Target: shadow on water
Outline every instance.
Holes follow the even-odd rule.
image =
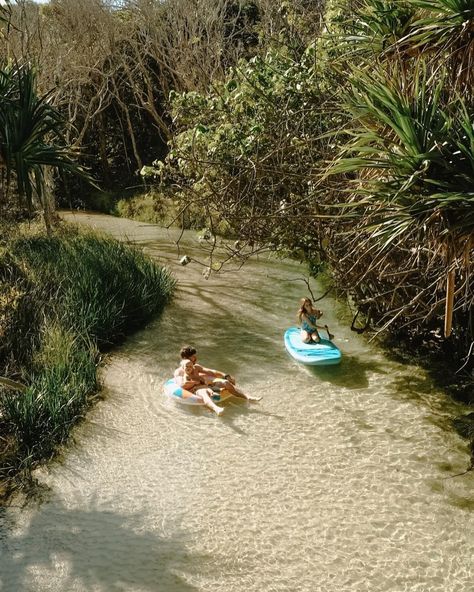
[[[472,494],[472,490],[463,495],[455,491],[447,489],[446,485],[452,480],[458,478],[463,478],[450,475],[441,480],[432,480],[427,482],[432,492],[443,497],[449,505],[465,511],[468,513],[467,519],[474,510],[474,494]]]
[[[306,366],[309,372],[320,381],[326,382],[338,387],[343,387],[347,389],[355,390],[367,388],[369,384],[368,374],[387,374],[387,371],[378,363],[374,361],[365,361],[358,356],[350,355],[343,355],[342,359],[340,364],[332,366]]]
[[[210,306],[208,313],[203,311],[190,317],[188,307],[175,300],[168,308],[165,315],[156,321],[153,326],[153,331],[148,332],[149,344],[155,352],[162,348],[168,352],[176,351],[174,369],[179,361],[179,351],[182,345],[188,343],[194,345],[198,350],[199,362],[206,366],[215,367],[224,362],[226,368],[218,368],[232,374],[237,372],[241,373],[244,367],[254,368],[256,356],[261,355],[268,357],[276,338],[269,335],[265,329],[265,325],[258,322],[245,320],[245,324],[238,314],[230,316],[228,310],[223,309],[221,316],[218,312],[219,307],[217,302],[218,298],[208,298]],[[161,342],[162,334],[167,336],[166,343]],[[168,324],[177,325],[174,331]],[[154,344],[155,339],[159,340]],[[278,350],[283,351],[282,347]],[[238,350],[234,351],[237,346]]]
[[[53,504],[44,505],[41,512],[34,511],[31,523],[21,535],[12,534],[16,529],[11,517],[11,509],[0,512],[0,589],[5,592],[26,592],[40,589],[31,583],[31,574],[39,569],[41,573],[53,573],[58,569],[67,570],[68,584],[72,586],[80,582],[84,589],[114,592],[137,588],[154,592],[192,592],[197,589],[174,572],[179,567],[182,574],[184,561],[187,566],[199,566],[200,574],[203,566],[210,565],[210,558],[204,555],[191,558],[182,541],[184,537],[182,533],[172,539],[158,536],[152,526],[146,525],[146,516],[137,514],[127,515],[95,507],[91,509],[69,509],[56,499]]]
[[[285,420],[282,416],[263,410],[258,407],[258,403],[247,403],[246,401],[233,397],[224,404],[226,411],[220,419],[223,425],[244,436],[246,433],[241,427],[236,425],[237,420],[239,424],[243,424],[240,419],[242,415],[259,415],[280,421]]]
[[[218,422],[220,426],[230,429],[240,435],[245,435],[248,433],[241,427],[246,423],[241,421],[241,416],[250,416],[255,415],[268,417],[271,420],[283,421],[285,419],[283,416],[261,409],[258,403],[248,403],[243,399],[236,397],[231,397],[221,404],[225,410],[224,414],[220,418],[214,417],[214,412],[202,405],[197,406],[189,405],[184,405],[176,401],[170,401],[175,408],[174,411],[186,415],[192,415],[201,414],[206,416],[210,416]]]
[[[280,298],[284,300],[287,298],[285,292],[279,296],[273,292],[273,289],[260,284],[257,287],[251,284],[246,284],[244,291],[240,282],[238,286],[238,295],[237,297],[235,282],[235,277],[230,284],[224,283],[220,278],[211,284],[201,284],[197,287],[193,279],[189,283],[179,280],[179,290],[191,301],[194,299],[210,304],[215,308],[215,312],[221,312],[226,315],[232,315],[233,311],[227,305],[221,304],[224,302],[231,302],[238,298],[239,307],[250,308],[258,304],[258,308],[262,315],[262,322],[269,318],[273,317],[278,318],[280,311],[277,307],[276,302]],[[289,310],[288,313],[288,324],[294,324],[297,322],[296,311]]]
[[[411,374],[403,374],[395,377],[389,385],[390,390],[397,399],[416,403],[430,410],[429,420],[434,424],[440,427],[452,429],[451,422],[453,411],[462,409],[462,405],[447,399],[447,397],[440,396],[439,390],[435,387],[430,377],[420,374],[415,375]]]

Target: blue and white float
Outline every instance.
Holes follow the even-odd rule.
[[[300,329],[296,327],[291,327],[284,333],[284,340],[285,346],[288,352],[294,359],[303,364],[316,366],[331,365],[335,365],[340,363],[342,355],[338,347],[328,340],[321,338],[320,343],[304,343],[301,338]]]

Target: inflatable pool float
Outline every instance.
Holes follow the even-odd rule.
[[[199,396],[193,395],[187,398],[183,398],[183,389],[172,379],[168,379],[164,385],[164,393],[170,398],[186,405],[205,405]],[[232,396],[230,392],[222,388],[219,392],[215,392],[212,397],[213,401],[218,402],[223,401]]]
[[[284,333],[284,340],[285,346],[289,354],[297,361],[307,365],[311,365],[315,366],[320,365],[335,365],[340,363],[342,355],[340,349],[329,340],[321,338],[320,343],[305,343],[301,340],[300,329],[296,327],[291,327]]]

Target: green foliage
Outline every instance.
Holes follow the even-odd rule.
[[[258,246],[292,253],[309,261],[315,273],[330,267],[336,284],[349,293],[367,316],[369,312],[382,329],[437,331],[442,321],[447,267],[457,283],[455,338],[465,352],[473,338],[467,324],[473,289],[469,267],[472,259],[473,211],[473,157],[472,2],[347,0],[327,3],[323,31],[305,47],[301,45],[303,25],[296,30],[292,3],[277,3],[284,33],[268,51],[231,69],[224,80],[216,80],[206,93],[172,93],[171,100],[175,133],[168,156],[149,171],[150,181],[173,187],[183,209],[200,209],[214,235],[222,222],[230,235],[238,239],[240,252]]]
[[[25,393],[21,395],[9,392],[3,396],[1,404],[3,412],[12,432],[18,441],[19,447],[30,463],[53,454],[58,444],[66,440],[72,427],[81,417],[96,386],[96,355],[93,348],[85,348],[84,344],[74,343],[72,336],[62,333],[60,338],[56,339],[54,356],[51,351],[44,366],[33,373],[30,385]]]
[[[54,298],[54,315],[61,324],[100,343],[112,342],[126,330],[137,326],[154,313],[161,310],[172,289],[173,281],[167,272],[153,263],[139,250],[109,238],[98,238],[91,235],[78,234],[67,237],[40,237],[20,239],[12,245],[12,255],[26,265],[28,278],[46,298]]]
[[[25,204],[31,209],[35,197],[45,206],[45,181],[44,177],[45,167],[51,167],[63,171],[67,171],[87,177],[85,173],[71,157],[71,150],[65,147],[62,135],[63,121],[58,111],[50,105],[48,96],[38,96],[36,92],[35,72],[29,65],[4,67],[0,72],[0,168],[5,170],[6,180],[3,189],[7,194],[13,175],[15,180],[19,197],[25,200]]]
[[[455,332],[460,348],[466,350],[474,335],[467,322],[471,314],[473,282],[470,275],[474,213],[473,123],[474,119],[472,60],[474,15],[471,3],[406,0],[389,5],[373,0],[364,0],[346,20],[344,48],[354,43],[354,51],[339,56],[339,70],[347,71],[349,83],[343,97],[343,106],[350,120],[343,133],[350,138],[341,147],[341,152],[328,171],[343,181],[344,191],[337,203],[336,216],[350,215],[356,224],[357,232],[349,229],[342,244],[345,252],[362,243],[362,248],[355,252],[346,273],[358,272],[353,284],[364,306],[370,306],[383,321],[382,330],[396,324],[401,327],[435,321],[439,326],[444,309],[444,334],[446,338],[451,335],[453,314],[459,319]],[[371,33],[357,36],[352,32],[363,29]],[[340,252],[334,258],[341,260]]]
[[[357,59],[359,68],[372,67],[374,63],[381,63],[386,71],[390,72],[393,65],[404,63],[406,72],[422,63],[429,64],[436,78],[436,70],[440,65],[445,67],[448,74],[449,86],[471,96],[474,82],[472,63],[472,55],[474,48],[472,33],[474,18],[474,2],[470,0],[400,0],[385,2],[377,0],[362,0],[351,15],[340,23],[337,39],[338,48],[336,53],[344,63],[344,58]]]
[[[319,167],[327,142],[318,140],[329,124],[327,81],[316,74],[314,52],[304,52],[297,60],[279,51],[270,51],[263,57],[240,62],[223,82],[215,84],[213,91],[206,96],[195,92],[171,95],[172,115],[178,130],[165,163],[158,163],[155,175],[179,185],[182,204],[201,209],[208,221],[202,225],[212,228],[224,223],[228,234],[250,242],[270,243],[272,248],[306,248],[310,234],[306,230],[312,187],[310,181]]]
[[[470,36],[466,29],[469,29],[474,17],[474,4],[473,0],[406,0],[407,4],[411,5],[415,9],[420,9],[425,12],[419,12],[419,18],[413,23],[413,30],[410,36],[410,43],[414,42],[439,46],[442,45],[449,45],[457,40],[460,36],[469,42]],[[470,49],[465,46],[465,50]]]
[[[406,37],[411,31],[411,26],[415,17],[415,10],[409,2],[397,1],[386,2],[382,0],[363,0],[359,5],[357,11],[357,17],[344,20],[341,27],[342,33],[339,38],[343,45],[338,50],[345,55],[355,55],[361,60],[364,56],[372,59],[382,59],[392,52],[395,52],[400,41]]]
[[[96,369],[98,350],[119,339],[160,311],[171,296],[175,282],[168,272],[143,255],[141,251],[109,238],[69,230],[54,238],[47,238],[41,235],[16,238],[7,244],[8,250],[0,259],[0,270],[4,282],[10,286],[9,296],[12,313],[0,326],[4,344],[0,351],[0,366],[2,373],[21,374],[28,387],[25,394],[3,392],[0,398],[3,421],[17,440],[19,460],[33,463],[53,453],[57,445],[67,439],[71,426],[80,418],[96,387]],[[19,357],[7,357],[12,353],[21,353]],[[0,466],[0,473],[8,468]],[[23,338],[18,343],[17,334]]]
[[[465,242],[474,232],[474,200],[472,190],[474,179],[474,163],[472,81],[464,60],[471,60],[471,42],[462,32],[474,24],[474,4],[470,2],[454,2],[409,0],[388,4],[373,0],[364,0],[348,21],[347,31],[352,27],[371,32],[367,35],[356,36],[346,33],[346,42],[362,49],[355,66],[346,61],[350,84],[343,101],[351,122],[345,131],[350,137],[331,169],[331,174],[356,176],[354,182],[347,185],[350,190],[346,204],[352,209],[359,208],[358,216],[374,238],[386,248],[396,241],[415,239],[427,248],[434,248],[443,242],[451,258],[470,246]]]
[[[351,202],[351,207],[377,207],[376,221],[368,219],[376,237],[380,238],[385,246],[416,225],[426,236],[434,232],[439,239],[446,235],[465,237],[474,232],[474,136],[472,124],[474,120],[474,109],[461,95],[443,106],[443,91],[445,80],[442,76],[435,85],[426,74],[419,74],[409,87],[401,76],[387,80],[383,72],[371,72],[370,76],[362,73],[354,77],[348,107],[355,125],[351,131],[351,139],[344,151],[344,155],[333,167],[333,173],[350,173],[374,170],[378,174],[361,176],[358,180],[359,188],[357,193],[365,199]]]

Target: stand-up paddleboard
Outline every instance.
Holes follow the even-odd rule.
[[[321,343],[305,343],[301,340],[300,329],[296,327],[291,327],[284,333],[284,340],[285,346],[289,354],[297,361],[307,365],[335,365],[340,363],[342,354],[340,350],[331,341],[321,338]]]
[[[202,399],[196,395],[184,398],[183,395],[183,389],[172,379],[170,379],[164,383],[164,393],[170,398],[179,402],[180,403],[188,405],[204,405]],[[216,402],[223,401],[233,395],[230,392],[222,388],[220,391],[213,394],[212,399]]]

